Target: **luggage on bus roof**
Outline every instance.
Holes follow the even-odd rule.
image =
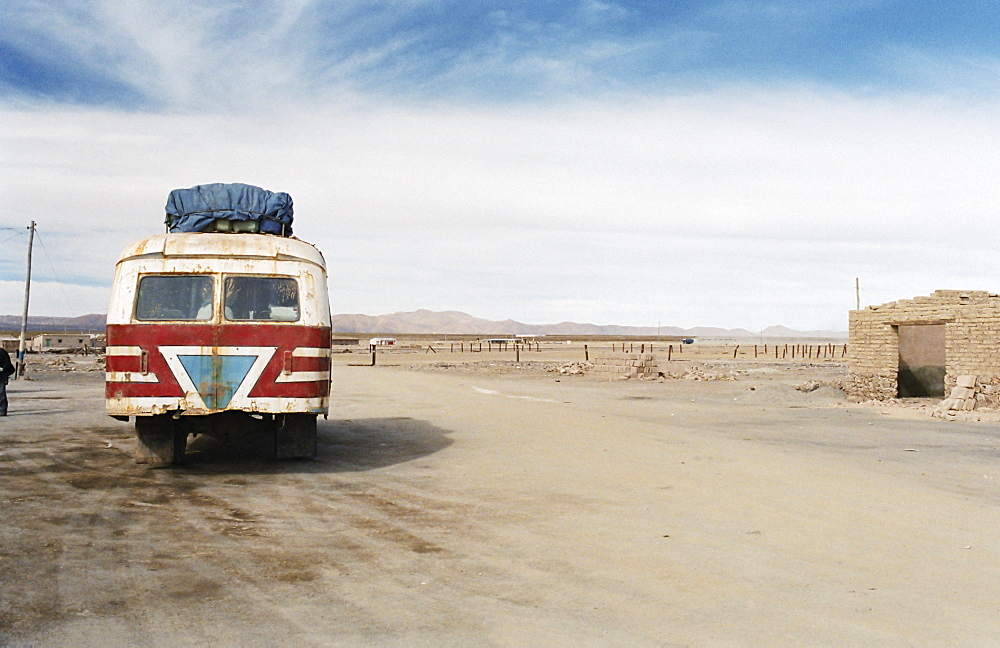
[[[273,192],[251,185],[236,183],[215,183],[170,191],[166,205],[166,222],[169,232],[259,232],[288,236],[292,235],[293,204],[289,193]]]

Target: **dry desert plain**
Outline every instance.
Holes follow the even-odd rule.
[[[661,364],[670,379],[614,382],[555,370],[583,358],[581,345],[547,345],[532,353],[450,353],[444,344],[382,352],[375,368],[361,351],[335,355],[331,416],[319,424],[319,456],[313,461],[275,462],[255,445],[227,445],[203,436],[190,441],[186,464],[163,470],[133,464],[131,426],[103,415],[103,374],[92,358],[31,356],[29,378],[10,385],[11,413],[0,426],[0,645],[53,646],[787,646],[998,646],[1000,641],[1000,432],[997,422],[933,420],[921,404],[849,404],[836,386],[846,370],[841,358],[778,360],[699,343]]]

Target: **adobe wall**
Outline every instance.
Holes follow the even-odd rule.
[[[991,406],[1000,401],[1000,295],[983,291],[937,290],[932,295],[849,311],[849,378],[844,390],[855,400],[885,400],[896,398],[898,392],[897,375],[899,367],[898,326],[912,324],[943,324],[945,328],[945,394],[955,386],[958,376],[975,376],[977,380],[976,392],[981,403],[989,402]]]

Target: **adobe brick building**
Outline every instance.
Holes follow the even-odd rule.
[[[912,396],[943,396],[955,389],[959,376],[975,376],[975,404],[996,407],[1000,399],[1000,295],[983,291],[937,290],[932,295],[849,311],[849,380],[844,390],[855,400],[880,400]]]

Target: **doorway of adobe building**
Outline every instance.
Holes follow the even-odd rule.
[[[897,380],[899,397],[943,397],[946,361],[945,352],[945,324],[913,324],[897,326],[899,359]]]

